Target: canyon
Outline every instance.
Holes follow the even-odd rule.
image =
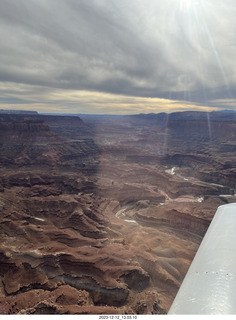
[[[218,206],[236,201],[236,113],[220,112],[186,112],[123,116],[95,115],[42,115],[35,112],[0,112],[0,314],[166,314],[180,286]]]

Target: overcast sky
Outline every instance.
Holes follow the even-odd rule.
[[[41,112],[101,113],[127,114],[183,110],[236,109],[236,0],[0,0],[0,108],[17,109],[29,109]]]

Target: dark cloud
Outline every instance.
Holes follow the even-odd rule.
[[[233,67],[235,58],[236,40],[236,26],[235,22],[236,8],[235,0],[216,1],[212,0],[131,0],[127,1],[116,0],[0,0],[0,81],[5,82],[35,85],[54,88],[95,91],[145,97],[156,97],[191,101],[208,104],[215,99],[236,99],[233,89],[236,83],[236,71]]]

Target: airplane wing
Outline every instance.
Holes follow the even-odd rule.
[[[236,203],[223,205],[218,208],[214,217],[203,239],[192,263],[187,273],[168,314],[236,314]]]

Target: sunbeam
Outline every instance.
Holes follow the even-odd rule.
[[[187,12],[191,9],[192,5],[196,2],[193,0],[180,0],[180,7],[181,11]]]

